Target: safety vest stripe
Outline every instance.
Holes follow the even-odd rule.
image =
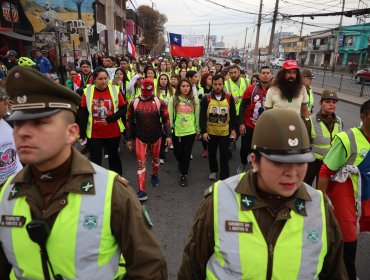
[[[347,162],[347,165],[354,165],[358,154],[356,141],[354,133],[352,129],[351,129],[347,131],[346,130],[348,138],[350,145],[350,155]]]
[[[116,252],[118,248],[113,244],[112,248],[101,248],[101,244],[105,241],[101,239],[103,235],[103,229],[106,225],[105,218],[109,220],[108,226],[110,229],[110,215],[105,215],[105,200],[107,196],[111,197],[113,178],[115,177],[114,173],[110,171],[108,172],[100,166],[93,164],[94,170],[101,176],[95,176],[94,179],[95,195],[83,195],[80,210],[80,221],[78,224],[78,231],[76,241],[76,262],[75,264],[77,275],[82,275],[77,272],[84,271],[86,279],[104,279],[108,275],[115,275],[118,268],[119,255],[117,255],[112,259],[106,255],[107,252],[102,253],[102,250],[112,250]],[[97,227],[92,230],[85,226],[83,221],[91,214],[95,215]],[[101,260],[101,256],[105,256],[105,259]],[[91,246],[91,244],[96,244],[97,246]],[[88,271],[85,267],[89,267]]]
[[[324,258],[327,252],[326,218],[322,191],[317,191],[308,185],[306,185],[306,189],[312,200],[308,203],[305,204],[308,219],[304,218],[304,223],[302,239],[302,252],[300,270],[297,279],[318,279],[318,275],[322,269]],[[310,239],[316,236],[308,236],[311,234],[315,234],[313,230],[317,231],[318,238],[315,244],[311,243],[315,241]],[[319,257],[316,253],[319,249],[320,251]],[[317,250],[314,250],[313,246],[317,247]],[[293,213],[297,216],[299,214]]]

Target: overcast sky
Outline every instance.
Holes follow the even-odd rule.
[[[165,26],[168,32],[183,34],[208,35],[208,22],[211,22],[211,35],[217,35],[217,40],[220,41],[222,35],[226,46],[231,47],[236,45],[243,47],[245,38],[246,28],[248,28],[247,37],[247,43],[255,44],[257,16],[259,9],[260,0],[152,0],[131,0],[135,7],[143,4],[151,6],[154,1],[154,8],[167,16],[168,20]],[[287,14],[304,14],[334,12],[340,12],[342,7],[342,0],[279,0],[279,12]],[[263,15],[260,39],[260,46],[264,46],[268,44],[272,22],[272,16],[275,5],[275,0],[263,0]],[[303,35],[306,35],[313,31],[318,31],[338,26],[340,17],[317,17],[313,20],[305,18],[304,22],[311,25],[304,25],[303,30]],[[296,22],[279,20],[276,25],[275,32],[284,31],[289,31],[299,35],[302,18],[295,18]],[[350,10],[357,9],[359,4],[359,0],[345,0],[345,10]],[[355,17],[351,18],[343,17],[343,25],[351,25],[356,24],[357,20]],[[366,4],[370,5],[368,0],[360,0],[360,8],[366,8]],[[211,3],[214,2],[243,12],[227,9]],[[130,0],[127,0],[128,7],[132,7]],[[370,22],[368,18],[366,22]]]

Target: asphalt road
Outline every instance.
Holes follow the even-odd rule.
[[[202,147],[200,142],[196,142],[193,149],[194,160],[191,161],[190,172],[188,179],[189,187],[183,188],[178,185],[179,175],[177,169],[177,163],[171,150],[167,154],[167,159],[164,165],[161,165],[159,176],[161,185],[157,188],[153,188],[149,186],[149,182],[151,167],[148,163],[148,170],[147,179],[148,185],[147,189],[149,200],[145,203],[147,207],[154,224],[153,228],[157,236],[167,261],[169,274],[169,279],[176,279],[176,275],[181,262],[182,254],[189,233],[191,228],[194,215],[203,197],[203,192],[212,183],[208,179],[209,172],[207,159],[201,157]],[[370,271],[369,261],[370,259],[370,235],[360,234],[359,241],[357,259],[358,275],[360,279],[369,279]],[[123,164],[123,176],[127,178],[135,189],[137,189],[136,168],[136,161],[134,153],[130,153],[125,149],[121,149],[121,156]],[[344,103],[339,103],[337,112],[344,120],[346,128],[359,124],[359,107]],[[235,175],[239,162],[239,144],[230,163],[231,175]],[[318,96],[316,96],[316,108],[318,108]]]

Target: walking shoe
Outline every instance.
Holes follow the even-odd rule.
[[[210,180],[217,180],[217,173],[216,172],[212,172],[211,174],[210,172],[209,179]]]
[[[154,187],[158,187],[159,185],[159,179],[157,174],[153,175],[151,177],[151,186]]]
[[[248,164],[243,165],[245,164],[240,164],[239,167],[238,167],[236,172],[238,173],[236,174],[240,174],[245,172]]]
[[[146,201],[148,198],[147,193],[142,191],[138,191],[137,194],[138,199],[141,201]]]
[[[105,154],[104,158],[107,159],[109,158],[109,155],[107,154]]]
[[[204,150],[201,155],[203,158],[208,158],[208,150]]]
[[[181,175],[179,184],[180,184],[181,187],[186,187],[187,185],[187,176],[185,175]]]
[[[192,161],[193,159],[193,155],[191,153],[190,158]]]
[[[165,162],[165,160],[164,159],[160,159],[160,164],[164,164]]]

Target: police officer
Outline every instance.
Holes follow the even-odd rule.
[[[343,122],[341,118],[335,114],[336,107],[338,100],[336,92],[332,90],[324,90],[321,97],[320,104],[320,111],[316,114],[314,114],[305,122],[312,146],[313,152],[315,156],[315,161],[308,164],[308,168],[304,182],[311,186],[314,180],[318,175],[324,158],[328,152],[331,146],[331,143],[337,133],[343,130]]]
[[[313,92],[311,85],[312,85],[312,80],[314,79],[314,75],[311,70],[305,69],[302,72],[302,78],[303,84],[306,88],[306,89],[308,96],[308,105],[307,103],[308,108],[311,113],[313,112],[314,103],[314,99]]]
[[[149,217],[145,218],[141,206],[128,182],[117,174],[92,163],[71,147],[80,131],[75,121],[75,116],[80,99],[78,95],[65,87],[54,83],[36,71],[25,67],[17,66],[9,74],[7,87],[9,95],[15,102],[10,120],[14,121],[14,135],[17,152],[22,162],[27,165],[23,170],[7,180],[0,190],[0,279],[8,279],[11,268],[18,279],[44,279],[45,268],[40,259],[40,248],[28,236],[26,226],[32,220],[43,220],[51,229],[46,246],[54,272],[61,275],[64,279],[122,279],[117,277],[120,254],[125,258],[125,270],[131,279],[167,279],[166,263],[152,232]]]
[[[300,117],[293,111],[281,109],[275,109],[263,112],[256,124],[252,142],[253,152],[251,156],[253,170],[216,183],[206,191],[205,198],[197,212],[188,243],[185,248],[181,267],[177,279],[318,279],[347,279],[343,262],[341,258],[343,249],[340,232],[335,218],[322,193],[304,184],[303,180],[307,167],[307,163],[314,160],[305,126]]]

